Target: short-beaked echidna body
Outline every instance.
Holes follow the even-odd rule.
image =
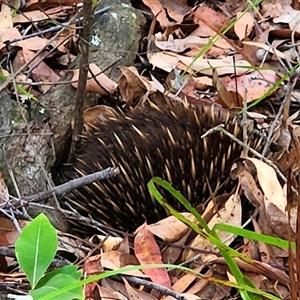
[[[146,220],[150,223],[155,222],[166,216],[166,211],[158,202],[150,197],[147,186],[151,178],[158,176],[172,183],[173,187],[179,190],[193,205],[197,205],[210,195],[207,181],[213,191],[228,172],[233,160],[239,157],[242,151],[243,147],[234,142],[222,132],[216,132],[200,138],[206,131],[222,123],[226,124],[224,128],[238,138],[242,139],[241,119],[235,116],[231,117],[222,110],[216,106],[209,106],[193,107],[187,103],[167,101],[163,104],[157,105],[149,101],[129,112],[115,117],[110,117],[105,121],[99,121],[99,125],[93,126],[83,138],[82,147],[74,163],[63,171],[66,179],[72,179],[104,169],[108,167],[119,166],[121,174],[114,178],[94,183],[75,190],[64,197],[75,209],[84,215],[90,214],[93,218],[102,223],[118,229],[134,230]],[[257,150],[260,146],[261,140],[251,129],[249,133],[249,145]],[[169,197],[168,201],[174,208],[182,209],[176,199]]]

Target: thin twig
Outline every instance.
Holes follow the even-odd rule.
[[[76,94],[76,101],[74,110],[74,129],[73,129],[71,145],[68,160],[70,163],[74,157],[78,146],[80,141],[80,136],[82,133],[84,122],[83,113],[84,109],[84,105],[86,98],[86,85],[89,67],[89,42],[91,39],[91,34],[93,22],[93,0],[85,0],[83,6],[83,10],[82,12],[84,17],[83,22],[83,29],[80,34],[79,46],[80,58],[80,68],[78,86]]]
[[[38,195],[28,196],[21,199],[24,201],[41,201],[47,199],[53,192],[57,197],[61,197],[65,194],[73,190],[92,183],[93,182],[102,180],[114,177],[120,173],[120,172],[119,168],[107,168],[104,170],[100,171],[87,175],[83,177],[77,178],[60,185],[54,187],[50,190],[37,194]]]

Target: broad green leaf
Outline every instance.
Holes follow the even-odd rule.
[[[58,244],[58,240],[56,231],[48,219],[44,214],[40,214],[29,224],[25,227],[16,243],[15,248],[16,256],[19,264],[25,273],[31,285],[33,290],[51,263],[56,253]]]
[[[70,276],[77,280],[79,280],[82,275],[82,271],[77,269],[79,268],[78,267],[74,265],[68,265],[63,267],[52,271],[48,273],[43,277],[41,279],[38,283],[36,287],[37,289],[42,287],[43,286],[47,285],[49,280],[55,276],[59,274],[65,274]]]
[[[69,285],[79,281],[72,276],[65,274],[58,274],[48,280],[47,285],[46,285],[42,287],[35,290],[30,290],[30,295],[36,300],[40,299],[46,295],[47,295],[54,291],[57,291],[64,288]],[[51,299],[67,300],[76,299],[82,299],[84,298],[83,291],[82,287],[79,286],[74,288],[59,295],[59,298],[56,297]]]

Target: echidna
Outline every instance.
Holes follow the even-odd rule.
[[[221,132],[214,133],[201,138],[206,131],[224,122],[226,130],[234,134],[237,138],[242,139],[241,119],[236,116],[231,116],[216,106],[208,106],[194,107],[184,102],[168,102],[157,105],[149,101],[131,111],[115,117],[108,117],[107,121],[102,121],[92,127],[83,137],[82,148],[73,164],[64,170],[64,174],[67,179],[72,179],[104,169],[108,167],[119,166],[121,174],[114,178],[91,184],[78,189],[66,195],[65,199],[76,209],[84,215],[91,214],[94,219],[117,229],[134,230],[146,220],[150,223],[158,221],[166,216],[166,211],[157,201],[151,198],[146,185],[154,176],[158,176],[170,182],[177,189],[195,206],[199,204],[210,195],[208,185],[214,191],[228,172],[233,160],[239,157],[243,148]],[[249,134],[249,145],[257,150],[260,146],[261,138],[251,130]],[[167,201],[177,209],[182,209],[176,199],[170,197]]]

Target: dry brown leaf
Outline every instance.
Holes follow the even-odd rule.
[[[243,190],[246,197],[254,207],[259,208],[263,205],[264,205],[264,196],[262,192],[258,187],[251,173],[242,165],[238,165],[237,169],[235,171],[236,175],[239,180],[239,184],[241,185],[242,190]]]
[[[247,74],[236,77],[232,77],[226,76],[228,77],[221,78],[221,80],[228,91],[238,92],[247,103],[253,102],[253,101],[258,99],[264,95],[279,79],[279,78],[275,71],[271,70],[262,70],[259,72],[255,71]]]
[[[188,6],[185,1],[175,0],[164,0],[160,2],[162,2],[164,7],[167,11],[169,16],[174,20],[175,20],[177,24],[183,23],[182,22],[185,16],[191,9],[192,8]]]
[[[101,286],[96,287],[98,288],[100,298],[98,299],[113,299],[124,300],[128,300],[128,298],[121,293],[116,290],[111,290],[111,291]]]
[[[193,36],[191,35],[181,39],[173,39],[171,35],[167,41],[160,41],[156,39],[154,41],[155,45],[160,49],[163,50],[167,50],[178,53],[182,52],[189,48],[191,49],[196,48],[198,53],[200,47],[201,48],[203,47],[209,42],[209,38],[202,38],[197,36]]]
[[[300,162],[299,158],[300,154],[300,145],[298,145],[298,146],[291,149],[290,152],[283,155],[277,163],[280,168],[284,174],[287,174],[288,170],[291,168],[292,171],[297,171],[300,167]]]
[[[242,43],[245,45],[257,47],[262,49],[272,54],[276,54],[279,57],[283,59],[286,59],[285,54],[280,51],[276,49],[273,47],[271,47],[268,45],[261,43],[257,42],[245,41]]]
[[[224,223],[239,227],[241,226],[241,206],[240,197],[233,194],[229,198],[226,202],[223,208],[216,213],[215,214],[208,223],[209,228],[212,229],[214,225],[220,223]],[[198,235],[189,245],[191,247],[195,249],[205,250],[209,250],[214,247],[209,241],[202,236]],[[231,243],[234,237],[231,233],[223,232],[218,232],[220,238],[227,246]],[[192,250],[185,250],[183,254],[184,260],[188,260],[192,258],[196,253]],[[210,261],[211,259],[215,259],[215,254],[208,254],[206,255],[202,255],[202,260],[206,261]],[[203,217],[208,211],[208,207],[202,216]]]
[[[135,235],[134,242],[134,251],[137,258],[141,265],[162,264],[162,259],[161,255],[160,250],[155,240],[153,235],[147,228],[145,224],[140,226],[137,231]],[[167,271],[163,268],[148,268],[143,269],[143,273],[149,276],[153,282],[163,286],[167,288],[171,289],[171,281]]]
[[[22,12],[22,14],[19,14],[14,17],[13,16],[13,21],[15,24],[18,23],[39,22],[39,21],[55,19],[60,19],[66,16],[66,14],[64,10],[73,8],[70,6],[59,6],[52,9],[46,10],[45,12],[38,10],[30,11],[26,12]]]
[[[268,264],[262,263],[264,262],[255,261],[251,264],[244,261],[238,258],[234,258],[234,259],[238,266],[241,270],[254,273],[256,274],[260,274],[266,276],[266,277],[277,281],[285,285],[290,283],[289,282],[289,278],[285,271],[279,269]],[[212,263],[219,263],[226,264],[226,263],[223,257],[219,258],[217,258],[213,261],[210,262]]]
[[[174,242],[172,242],[172,246],[170,246],[163,250],[162,255],[162,260],[163,262],[167,262],[171,264],[174,263],[176,263],[182,252],[182,250],[186,244],[186,242],[190,235],[191,231],[190,229],[183,237]]]
[[[19,232],[16,230],[14,225],[12,221],[6,218],[2,217],[0,217],[0,246],[4,246],[8,247],[9,246],[14,245],[14,244],[19,236]]]
[[[113,299],[124,299],[124,295],[128,294],[127,293],[126,289],[124,284],[108,278],[104,279],[103,278],[102,283],[103,287],[110,291],[114,293],[115,297],[114,295]],[[135,289],[135,291],[139,296],[141,299],[146,300],[157,300],[157,297],[154,296],[147,292],[145,292],[141,290]],[[129,294],[127,299],[125,300],[130,299],[130,295]],[[119,294],[123,296],[120,297],[118,296]]]
[[[187,289],[197,278],[194,274],[190,273],[187,273],[179,279],[178,280],[178,281],[174,283],[173,288],[176,291],[180,293],[182,293],[186,291]],[[201,265],[194,270],[192,271],[199,272],[199,273],[203,270],[204,266],[205,265]]]
[[[22,37],[19,31],[15,28],[11,28],[3,30],[2,31],[0,27],[0,50],[6,46],[5,42],[17,39],[20,39]]]
[[[212,229],[215,224],[223,223],[231,225],[237,227],[241,227],[242,217],[242,213],[241,200],[239,196],[240,195],[232,194],[226,202],[223,208],[219,210],[218,214],[215,214],[213,218],[208,222],[208,226]],[[233,235],[227,232],[222,231],[218,231],[218,235],[221,240],[224,244],[228,245],[233,241],[234,237]]]
[[[1,5],[0,18],[0,30],[2,31],[6,31],[13,28],[12,10],[11,7],[6,4],[6,1],[3,1],[3,4]]]
[[[259,257],[261,261],[267,264],[270,262],[271,253],[270,248],[270,246],[260,241],[258,241]],[[255,232],[258,233],[263,233],[258,223],[254,221],[255,222],[252,222],[254,229]]]
[[[237,106],[234,100],[234,99],[230,93],[226,88],[219,78],[218,73],[219,72],[215,69],[213,69],[213,85],[216,89],[218,93],[218,95],[224,106],[225,107],[230,109]],[[219,104],[219,101],[218,102]]]
[[[40,53],[29,65],[30,68],[34,66],[36,67],[32,70],[32,75],[35,80],[36,81],[46,83],[39,86],[44,91],[42,92],[47,92],[50,88],[52,86],[45,84],[48,82],[52,82],[50,83],[56,82],[59,80],[60,76],[59,76],[46,64],[42,61],[41,62],[42,57],[43,59],[44,53]],[[23,44],[23,51],[22,53],[24,57],[25,63],[29,63],[35,55],[35,53],[34,52],[27,49],[26,49]],[[35,64],[38,62],[38,65]]]
[[[110,236],[106,237],[108,236],[97,235],[97,236],[99,240],[99,244],[101,244],[103,252],[108,252],[113,250],[117,250],[119,246],[123,239],[124,238]]]
[[[247,61],[238,59],[233,63],[232,57],[228,57],[217,59],[206,59],[200,58],[194,61],[194,58],[189,57],[181,55],[177,55],[173,53],[161,52],[155,53],[148,53],[148,58],[150,63],[154,66],[167,72],[169,72],[176,66],[182,70],[186,70],[187,66],[191,65],[191,71],[196,71],[202,74],[212,76],[212,68],[217,68],[219,75],[232,74],[234,73],[238,75],[245,73],[246,68],[251,66]],[[182,63],[183,65],[179,64]]]
[[[12,43],[13,46],[18,46],[22,48],[25,48],[25,50],[37,51],[42,49],[46,47],[47,45],[48,40],[44,38],[37,37],[33,37],[28,39],[27,39],[19,41],[19,42]]]
[[[220,30],[228,24],[230,23],[230,19],[223,14],[212,9],[206,6],[200,6],[195,10],[195,14],[193,15],[193,19],[196,24],[199,24],[199,27],[192,34],[204,37],[211,37],[215,35],[216,34],[215,30],[211,29],[212,28],[216,28],[214,29]],[[202,17],[206,20],[209,20],[209,23],[213,26],[211,27],[210,27],[203,23],[203,21],[199,18]]]
[[[109,251],[111,252],[102,253],[100,257],[102,267],[108,269],[115,270],[125,266],[134,265],[138,265],[138,262],[135,256],[127,254],[117,251]],[[149,278],[139,270],[135,270],[133,271],[124,272],[123,274],[140,277],[147,278]]]
[[[88,258],[85,262],[83,268],[84,273],[88,276],[89,275],[93,275],[98,274],[104,271],[100,263],[100,255],[95,255],[97,256],[88,257]],[[96,281],[94,281],[92,282],[87,284],[84,289],[85,295],[86,297],[90,297],[92,294],[95,288],[98,286]]]
[[[215,272],[212,271],[214,270],[209,269],[208,271],[203,274],[204,278],[199,279],[188,289],[187,293],[190,294],[199,295],[197,296],[201,299],[205,299],[207,298],[206,294],[210,295],[211,299],[225,299],[228,294],[230,290],[230,288],[224,285],[221,287],[212,282],[209,282],[207,279],[218,277],[220,279],[226,280],[227,278],[222,274],[224,271],[222,270],[222,273]]]
[[[163,7],[160,0],[143,0],[143,3],[147,6],[149,7],[153,14],[156,18],[162,28],[165,28],[174,24],[176,23],[169,20]]]
[[[234,26],[234,30],[240,41],[242,41],[244,38],[249,36],[253,29],[255,22],[255,21],[251,13],[247,12],[243,14],[242,12],[238,13],[237,14],[237,19],[238,19]]]
[[[266,200],[272,203],[278,207],[282,212],[285,212],[287,201],[284,191],[279,182],[274,169],[258,159],[254,158],[244,158],[250,161],[254,164],[257,171],[258,180],[265,196],[266,196]]]
[[[125,277],[122,277],[123,280],[125,284],[126,292],[127,290],[127,295],[130,295],[130,300],[141,300],[144,298],[141,298],[137,291],[129,284]]]
[[[100,69],[96,64],[92,63],[89,66],[89,68],[97,80],[96,82],[89,71],[88,74],[88,79],[86,85],[86,91],[88,92],[92,92],[97,93],[101,95],[105,95],[114,94],[115,91],[117,87],[117,84],[112,80],[108,78],[105,74],[100,72],[102,71]],[[72,81],[77,81],[72,83],[72,86],[76,88],[78,87],[79,69],[75,69],[73,74]]]
[[[152,88],[153,87],[150,83],[150,81],[145,78],[139,75],[137,69],[134,67],[120,67],[122,74],[119,80],[118,85],[121,96],[122,94],[122,99],[126,101],[128,106],[136,105],[143,97],[153,91]],[[154,87],[154,91],[156,91],[156,87]]]
[[[175,217],[174,216],[170,216],[154,224],[148,225],[147,226],[148,230],[152,232],[152,233],[166,242],[170,243],[178,240],[182,237],[189,231],[189,227],[180,221]],[[183,216],[192,222],[195,222],[195,217],[190,213],[181,213]]]
[[[290,232],[292,242],[296,240],[296,232],[293,231],[293,227],[289,224],[287,213],[288,212],[281,211],[277,206],[270,202],[266,201],[266,216],[268,220],[268,224],[279,237],[286,240],[289,240],[289,236],[288,232]]]

